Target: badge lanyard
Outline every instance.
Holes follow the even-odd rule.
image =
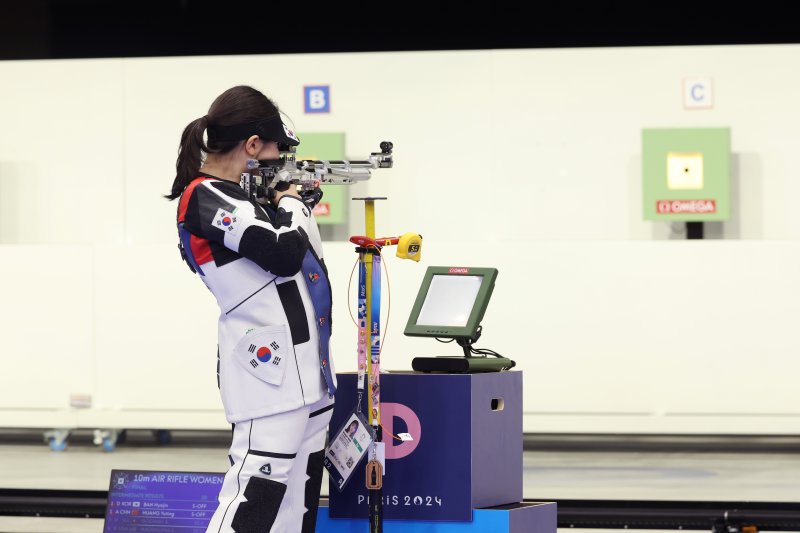
[[[368,461],[366,482],[368,490],[370,533],[382,533],[382,474],[380,464],[377,458],[377,446],[382,439],[380,423],[380,386],[379,381],[380,359],[380,248],[374,245],[375,231],[374,200],[379,198],[365,198],[365,219],[366,238],[374,243],[359,248],[359,271],[358,316],[359,323],[358,354],[359,358],[358,381],[359,410],[365,385],[367,385],[367,395],[368,419],[374,433]]]
[[[359,265],[358,330],[358,403],[360,407],[366,383],[368,383],[368,418],[373,429],[376,433],[380,425],[380,329],[381,283],[381,261],[380,252],[377,248],[371,251],[361,253]],[[367,278],[371,278],[369,288],[367,284]]]
[[[376,432],[380,424],[381,413],[380,408],[380,355],[381,351],[380,338],[380,317],[381,295],[381,257],[379,251],[372,254],[372,269],[371,312],[370,316],[372,324],[370,338],[370,380],[370,405],[372,417],[370,419]]]
[[[360,409],[364,389],[367,366],[367,348],[368,344],[367,333],[366,282],[365,253],[361,252],[359,255],[359,274],[357,306],[358,320],[358,405]]]

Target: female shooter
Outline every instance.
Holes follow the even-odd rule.
[[[256,88],[238,85],[221,93],[212,103],[207,114],[185,126],[181,139],[170,200],[179,198],[177,222],[182,257],[216,297],[219,308],[217,369],[218,385],[227,420],[234,425],[229,465],[208,531],[236,531],[313,532],[315,528],[327,427],[330,419],[336,382],[329,350],[331,291],[322,255],[321,238],[311,211],[314,203],[291,186],[274,192],[269,201],[256,202],[240,186],[241,174],[247,170],[249,160],[279,159],[280,152],[299,144],[298,138],[283,122],[277,106]]]

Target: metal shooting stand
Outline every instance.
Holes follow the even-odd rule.
[[[359,367],[358,390],[358,407],[360,411],[366,376],[368,384],[367,397],[368,418],[373,434],[373,443],[369,451],[366,469],[366,487],[368,491],[368,498],[370,533],[383,533],[382,485],[383,470],[378,457],[377,448],[382,442],[382,434],[380,400],[380,351],[381,251],[383,246],[398,245],[397,256],[403,258],[419,261],[421,249],[421,235],[407,233],[400,237],[375,238],[375,201],[387,199],[383,197],[352,198],[364,201],[365,209],[365,235],[351,237],[350,241],[357,245],[356,251],[359,255],[358,324],[358,347]]]

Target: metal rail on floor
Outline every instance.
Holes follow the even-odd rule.
[[[719,533],[755,533],[759,531],[800,531],[800,503],[790,502],[740,502],[718,501],[663,501],[587,500],[549,500],[535,499],[529,501],[556,501],[558,508],[558,528],[704,530]]]
[[[0,489],[0,515],[11,516],[73,517],[94,518],[103,518],[105,515],[108,491],[72,490],[30,489]]]
[[[556,502],[558,507],[558,528],[702,530],[718,533],[756,533],[760,531],[800,531],[800,503],[790,502],[657,501],[597,500],[558,500],[546,498],[526,498],[524,502]],[[107,491],[20,489],[0,489],[0,515],[17,516],[91,518],[105,518]]]

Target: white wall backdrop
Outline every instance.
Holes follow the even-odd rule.
[[[395,168],[375,171],[371,181],[352,187],[350,196],[389,196],[377,209],[377,232],[384,235],[418,231],[425,239],[421,264],[387,260],[393,299],[382,366],[403,371],[415,355],[452,355],[450,346],[401,335],[426,265],[496,266],[500,273],[479,344],[515,359],[524,374],[526,432],[800,433],[800,394],[791,379],[800,369],[800,342],[792,327],[800,314],[800,220],[795,205],[800,193],[800,99],[800,45],[743,46],[565,49],[192,57],[0,62],[0,279],[6,304],[2,312],[0,427],[226,428],[215,384],[216,304],[180,261],[176,247],[175,204],[160,197],[170,189],[181,130],[205,112],[216,95],[234,84],[251,84],[275,100],[301,132],[345,132],[347,156],[358,160],[389,139],[395,146]],[[688,241],[667,224],[641,220],[641,129],[655,127],[730,127],[732,138],[732,220],[706,226],[710,240]],[[346,289],[355,254],[346,242],[327,242],[326,255],[335,284],[334,357],[339,371],[355,370],[355,330],[349,326]],[[682,79],[700,76],[714,80],[713,109],[684,110]],[[331,113],[303,114],[303,85],[330,85]],[[362,207],[354,203],[347,234],[363,233]],[[92,396],[91,407],[76,407],[75,396]]]

